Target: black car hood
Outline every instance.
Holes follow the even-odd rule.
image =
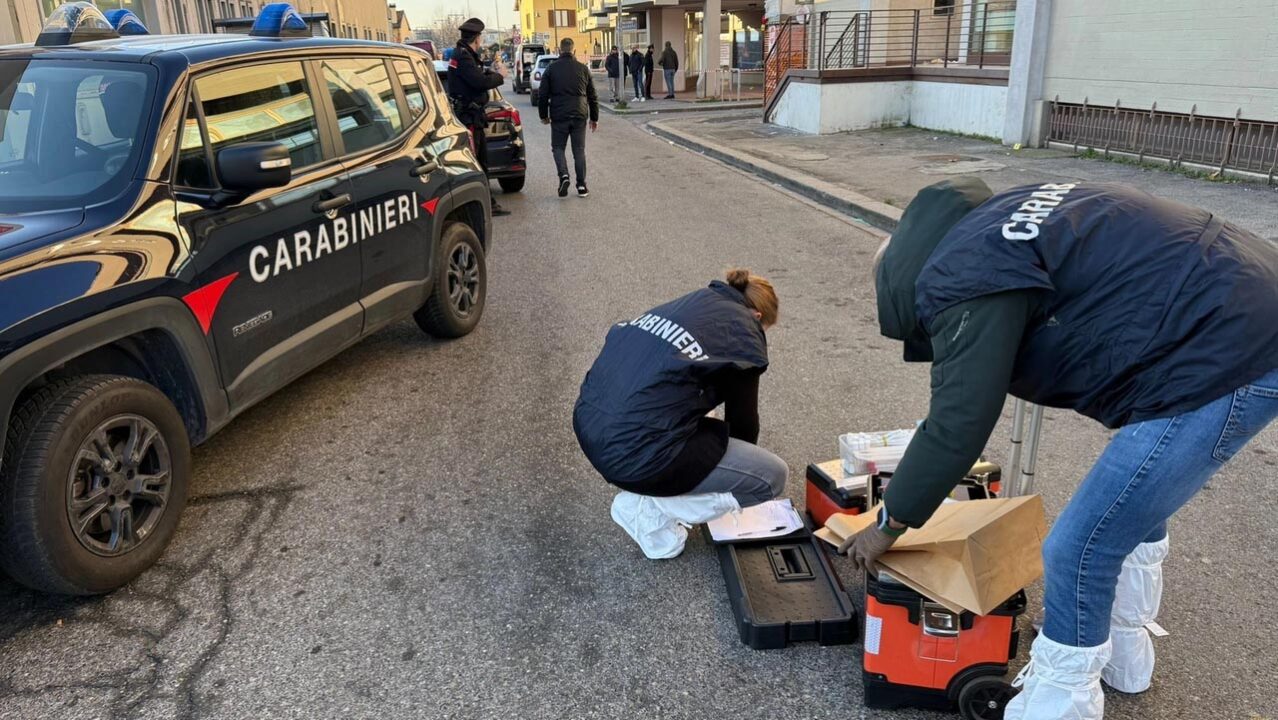
[[[0,215],[0,257],[4,256],[7,251],[32,241],[57,233],[72,229],[83,223],[85,215],[83,208],[76,208],[61,211],[33,213],[17,215]]]
[[[930,338],[917,319],[915,284],[930,255],[947,233],[965,216],[993,194],[987,185],[978,178],[962,177],[929,186],[920,191],[906,209],[879,264],[875,280],[880,331],[884,336],[903,341],[905,362],[929,362],[933,359]]]

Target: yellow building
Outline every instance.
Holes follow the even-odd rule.
[[[536,42],[544,42],[553,53],[559,41],[565,38],[572,38],[576,44],[578,56],[590,53],[590,37],[579,30],[577,21],[578,7],[578,0],[516,0],[515,8],[519,15],[521,40],[523,43]]]

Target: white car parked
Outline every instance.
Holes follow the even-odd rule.
[[[546,54],[538,56],[533,66],[530,82],[530,90],[531,102],[535,107],[538,103],[539,91],[542,77],[545,69],[559,56],[555,55]]]

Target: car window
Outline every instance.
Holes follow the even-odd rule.
[[[219,72],[198,78],[195,83],[214,155],[222,148],[233,144],[249,142],[279,142],[288,147],[294,171],[316,164],[324,159],[319,140],[318,127],[312,99],[301,63],[286,62],[256,65]]]
[[[120,191],[116,178],[125,177],[136,166],[153,89],[152,70],[129,63],[28,60],[0,60],[0,213],[82,206]]]
[[[394,94],[385,62],[379,58],[353,59],[327,59],[322,61],[322,73],[336,112],[339,129],[347,154],[382,144],[398,135],[402,125],[401,117],[394,103]]]
[[[410,117],[415,120],[425,111],[425,97],[420,81],[409,62],[405,60],[394,60],[393,65],[404,95]]]

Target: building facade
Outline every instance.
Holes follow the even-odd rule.
[[[133,11],[152,33],[164,34],[210,33],[216,31],[219,20],[253,17],[272,0],[95,0],[95,5],[104,10],[123,8]],[[392,13],[386,0],[300,0],[296,5],[303,13],[328,13],[330,20],[329,34],[334,36],[389,41],[395,40],[392,29]],[[33,42],[45,20],[64,0],[0,0],[0,43]]]
[[[590,38],[578,28],[578,0],[517,0],[515,8],[519,16],[519,32],[522,43],[543,42],[549,47],[554,47],[563,38],[572,38],[579,51],[589,53]]]

